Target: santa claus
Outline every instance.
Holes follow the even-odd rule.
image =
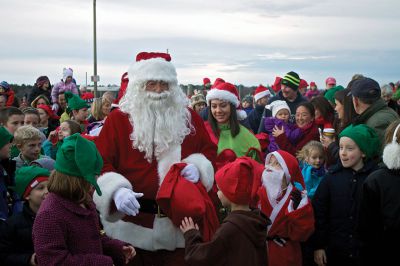
[[[120,109],[116,109],[109,115],[97,140],[96,144],[104,160],[103,174],[98,178],[98,183],[103,193],[102,197],[94,194],[94,200],[100,213],[102,223],[107,234],[113,237],[130,243],[137,248],[137,255],[134,260],[134,265],[183,265],[184,239],[179,229],[162,212],[155,201],[158,190],[171,166],[176,163],[183,162],[188,163],[181,172],[182,176],[193,183],[201,182],[209,192],[214,182],[214,163],[217,148],[211,141],[200,117],[192,110],[188,108],[188,100],[178,85],[176,70],[170,61],[170,55],[162,53],[143,53],[138,54],[135,62],[128,71],[129,83],[125,94],[119,102]]]
[[[262,212],[270,218],[272,224],[268,228],[268,234],[267,241],[269,266],[302,266],[302,255],[300,242],[307,240],[314,230],[314,219],[312,206],[307,196],[302,175],[295,157],[285,151],[279,150],[267,155],[265,169],[262,175],[262,185],[259,190],[259,194],[260,202],[259,206]]]

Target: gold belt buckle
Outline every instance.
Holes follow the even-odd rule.
[[[167,217],[165,214],[161,213],[161,210],[158,204],[157,206],[157,216],[158,218],[162,218]]]

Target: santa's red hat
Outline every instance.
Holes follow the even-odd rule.
[[[250,161],[251,159],[247,157],[240,157],[234,161],[227,164],[216,172],[215,179],[218,187],[226,197],[233,203],[237,204],[246,205],[250,204],[251,200],[252,188],[254,176],[253,165]]]
[[[267,165],[270,160],[271,156],[274,155],[278,162],[281,166],[285,174],[286,180],[288,183],[290,182],[294,184],[294,182],[298,182],[299,183],[305,188],[304,178],[303,177],[296,158],[294,156],[287,152],[282,150],[278,150],[270,153],[267,155],[265,161]]]
[[[256,89],[254,93],[254,99],[256,103],[259,99],[260,99],[267,96],[270,96],[271,94],[268,88],[267,88],[260,84]]]
[[[171,62],[171,57],[168,53],[150,52],[140,52],[136,57],[136,62],[132,64],[128,71],[129,81],[133,84],[141,84],[151,80],[163,81],[177,85],[178,83],[177,78],[177,74],[175,68]]]
[[[236,107],[236,111],[238,120],[242,120],[246,118],[247,116],[246,112],[243,110],[241,110],[240,100],[237,88],[232,84],[230,83],[224,82],[226,83],[221,83],[219,84],[208,92],[206,98],[208,105],[210,105],[210,101],[216,99],[220,100],[224,100],[231,103]]]
[[[302,79],[300,79],[299,88],[299,89],[303,88],[307,88],[308,86],[308,84],[306,80]]]

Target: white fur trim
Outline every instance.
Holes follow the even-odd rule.
[[[236,110],[237,118],[240,122],[241,121],[245,119],[246,119],[247,115],[247,113],[243,110]]]
[[[120,240],[130,243],[134,246],[145,250],[152,251],[163,249],[172,251],[178,248],[184,248],[185,244],[182,232],[176,227],[174,225],[170,219],[166,217],[161,218],[155,217],[153,225],[153,229],[144,227],[130,222],[126,222],[121,220],[113,223],[106,221],[101,214],[101,218],[104,229],[108,236]]]
[[[400,144],[396,143],[398,142],[393,143],[393,142],[385,146],[383,153],[383,161],[388,168],[391,169],[400,169]]]
[[[172,145],[167,151],[160,155],[157,159],[158,163],[157,168],[158,166],[159,184],[160,185],[161,185],[166,175],[170,169],[173,164],[178,163],[181,161],[181,145]]]
[[[255,102],[256,102],[260,99],[266,96],[269,96],[270,94],[269,90],[268,89],[266,90],[261,92],[254,95]]]
[[[213,185],[214,181],[214,169],[211,163],[203,154],[197,153],[189,156],[183,160],[182,161],[182,162],[194,164],[198,169],[200,173],[200,180],[208,192],[209,191],[210,191]]]
[[[161,58],[151,58],[153,59],[143,60],[133,63],[129,68],[128,72],[128,76],[129,80],[128,89],[133,88],[135,84],[141,83],[145,82],[149,80],[160,80],[165,81],[169,83],[178,84],[177,78],[177,74],[175,68],[172,63],[165,60]]]
[[[216,89],[212,89],[207,93],[206,100],[209,106],[211,100],[215,99],[224,100],[230,102],[236,106],[234,107],[238,107],[240,103],[239,100],[236,95],[225,90]]]
[[[115,172],[108,172],[98,177],[97,182],[102,192],[102,196],[98,196],[97,193],[94,193],[93,198],[97,208],[100,213],[104,218],[106,220],[110,222],[114,222],[121,219],[126,214],[117,211],[114,213],[110,213],[110,208],[113,201],[113,197],[115,192],[120,188],[124,187],[125,188],[132,189],[131,183],[123,176]]]

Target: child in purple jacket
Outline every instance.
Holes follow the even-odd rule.
[[[55,84],[51,92],[51,99],[53,104],[52,109],[52,110],[57,112],[59,108],[58,97],[59,94],[63,92],[67,92],[68,91],[73,93],[74,94],[78,95],[79,93],[76,85],[73,81],[73,70],[70,68],[64,68],[63,71],[63,79],[59,82]]]
[[[135,256],[135,249],[127,243],[107,237],[100,229],[98,216],[91,195],[93,185],[98,195],[102,194],[96,180],[96,175],[100,174],[103,163],[102,159],[96,148],[95,144],[85,139],[78,134],[66,138],[57,153],[55,168],[49,179],[48,188],[49,194],[42,204],[34,222],[33,231],[33,239],[38,265],[124,265]]]
[[[275,139],[272,133],[275,127],[279,128],[279,129],[283,127],[285,133],[287,137],[291,143],[296,143],[298,139],[302,137],[302,133],[301,129],[296,126],[296,124],[289,122],[290,116],[290,109],[288,105],[285,101],[281,100],[277,100],[264,107],[272,111],[272,117],[265,117],[264,123],[265,129],[269,136],[269,140],[268,151],[273,152],[279,150],[279,146],[275,141]]]

